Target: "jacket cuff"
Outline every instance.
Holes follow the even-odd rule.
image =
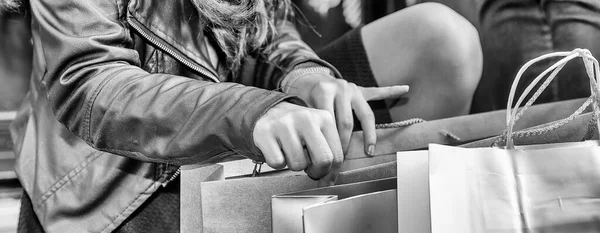
[[[240,148],[244,148],[249,153],[239,153],[243,156],[256,161],[265,161],[264,156],[258,147],[254,144],[253,131],[258,120],[269,110],[276,105],[284,101],[303,106],[308,106],[303,100],[298,97],[274,91],[267,91],[265,96],[261,96],[254,99],[256,100],[247,110],[243,115],[241,125],[242,132],[241,133],[241,142],[242,144]]]
[[[280,88],[283,93],[288,93],[291,88],[296,81],[304,76],[309,75],[322,75],[326,77],[334,78],[333,73],[329,68],[321,66],[315,63],[311,62],[306,62],[308,63],[303,63],[297,66],[283,78],[280,84]]]
[[[342,75],[341,74],[334,66],[327,62],[321,59],[315,58],[308,58],[310,59],[305,59],[301,61],[296,62],[296,63],[291,65],[292,68],[288,70],[282,70],[283,72],[282,76],[279,76],[282,78],[276,79],[274,81],[275,87],[281,89],[282,87],[283,80],[287,78],[289,74],[295,71],[299,68],[305,68],[318,67],[327,68],[331,73],[330,75],[334,76],[334,77],[339,79],[343,79]]]

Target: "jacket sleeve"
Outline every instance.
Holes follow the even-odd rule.
[[[140,68],[139,56],[133,48],[133,41],[124,19],[125,6],[120,1],[100,0],[31,0],[31,6],[36,27],[39,31],[46,63],[46,72],[43,77],[43,83],[46,87],[48,98],[56,118],[71,131],[96,149],[145,161],[166,162],[179,165],[205,161],[217,155],[222,156],[233,151],[253,159],[264,160],[253,142],[252,133],[256,121],[271,107],[282,101],[288,101],[303,104],[299,99],[277,92],[231,83],[217,83],[164,74],[150,74]]]
[[[264,55],[251,56],[244,60],[241,67],[241,72],[233,79],[237,82],[270,90],[280,89],[283,78],[293,70],[300,64],[308,63],[312,65],[329,68],[335,77],[340,78],[342,77],[338,70],[333,66],[324,60],[319,58],[315,52],[304,42],[301,40],[300,35],[295,26],[292,22],[285,20],[278,28],[275,38],[262,50],[267,53]]]

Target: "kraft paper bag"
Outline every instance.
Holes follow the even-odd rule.
[[[581,139],[598,139],[598,134],[589,135],[592,137],[585,138],[587,133],[588,135],[589,130],[588,126],[592,118],[593,113],[587,113],[575,117],[573,120],[560,127],[548,132],[541,134],[528,133],[536,130],[537,129],[556,124],[557,121],[546,124],[514,132],[520,136],[513,138],[515,145],[529,145],[568,142],[578,142],[583,140]],[[490,147],[505,136],[501,135],[499,136],[493,137],[461,145],[459,147],[473,148]]]
[[[182,178],[181,186],[186,188],[181,190],[181,209],[188,209],[181,221],[182,229],[195,229],[195,232],[271,232],[271,196],[286,193],[317,188],[317,182],[310,179],[303,172],[294,172],[287,170],[271,170],[261,173],[259,177],[252,177],[251,175],[254,165],[252,161],[232,161],[219,164],[222,168],[220,178],[215,181],[207,181],[197,174],[197,169],[183,169],[181,174]],[[388,158],[374,162],[366,162],[366,157],[364,161],[354,160],[352,164],[345,168],[358,168],[340,172],[336,185],[340,185],[359,182],[378,177],[393,177],[395,173],[395,162],[388,162]],[[374,166],[361,167],[361,164],[372,165]],[[350,161],[344,161],[346,165]],[[228,169],[228,165],[234,167]]]
[[[500,110],[489,112],[455,117],[424,122],[396,128],[383,128],[377,130],[377,143],[375,151],[375,157],[380,156],[388,156],[388,158],[395,158],[396,152],[401,151],[419,150],[426,149],[430,143],[449,145],[460,145],[500,135],[506,128],[506,110]],[[527,114],[523,115],[513,128],[516,130],[520,130],[559,120],[575,111],[586,101],[586,97],[581,99],[569,100],[535,105],[530,107]],[[346,159],[366,158],[371,157],[364,153],[364,145],[362,132],[355,132],[352,136],[351,141]],[[583,113],[591,111],[589,109],[585,109]]]
[[[359,182],[381,179],[387,178],[396,177],[396,161],[391,161],[393,162],[388,162],[371,166],[359,168],[353,170],[341,171],[338,175],[336,182],[336,184],[345,184]]]
[[[390,178],[379,180],[369,181],[307,190],[280,195],[272,196],[272,215],[273,233],[296,232],[300,233],[336,232],[397,232],[397,226],[396,191],[396,178]]]
[[[185,200],[185,194],[189,194],[194,193],[192,199],[201,200],[200,196],[199,187],[195,185],[188,185],[193,183],[198,184],[201,182],[219,180],[225,179],[224,178],[223,166],[218,164],[204,166],[194,165],[186,166],[182,167],[182,174],[187,174],[181,176],[181,182],[182,184],[180,190],[182,195],[180,200]],[[201,212],[202,208],[201,202],[195,201],[190,201],[180,206],[180,226],[181,232],[197,232],[197,228],[194,226],[203,226],[202,219],[197,216],[202,216]]]
[[[270,202],[271,196],[278,194],[310,189],[317,188],[317,182],[304,175],[289,176],[255,177],[250,178],[236,179],[200,183],[200,189],[201,197],[203,232],[271,232],[271,223]]]

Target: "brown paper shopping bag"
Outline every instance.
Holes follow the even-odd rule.
[[[232,161],[219,164],[223,167],[220,171],[220,179],[208,181],[202,178],[206,168],[182,169],[182,187],[181,200],[182,216],[181,225],[182,229],[192,229],[196,232],[271,232],[271,197],[275,195],[317,188],[317,182],[310,179],[303,172],[293,172],[286,170],[272,170],[261,173],[259,177],[252,177],[254,163],[250,161]],[[387,178],[395,176],[395,162],[385,162],[388,160],[379,160],[375,163],[366,158],[362,160],[345,161],[343,170],[338,176],[337,185],[360,182],[377,178]],[[183,209],[187,209],[185,215]],[[366,167],[360,165],[364,163]],[[263,171],[267,170],[266,166]]]
[[[541,142],[553,142],[553,136],[549,137],[547,135],[573,121],[576,117],[587,105],[592,104],[594,111],[591,117],[592,123],[590,128],[585,120],[582,127],[588,138],[592,128],[597,134],[599,107],[598,100],[599,88],[596,76],[600,71],[597,60],[586,50],[577,49],[569,53],[554,53],[537,58],[526,64],[518,74],[511,90],[507,112],[507,130],[504,135],[507,148],[490,147],[484,148],[465,148],[437,145],[429,145],[429,174],[431,221],[431,232],[600,232],[600,170],[600,148],[597,141],[544,144],[515,148],[513,126],[518,119],[569,60],[582,56],[590,80],[592,96],[571,116],[553,124],[537,127],[526,132],[527,135],[540,138]],[[555,56],[565,57],[538,76],[526,89],[515,105],[519,106],[528,94],[545,75],[552,72],[549,77],[533,95],[522,109],[511,109],[512,101],[520,76],[528,66],[538,61]]]
[[[449,145],[459,145],[491,137],[498,136],[502,131],[506,129],[506,109],[496,111],[455,117],[424,122],[414,124],[396,125],[388,125],[395,127],[389,128],[382,128],[377,130],[377,143],[375,153],[377,157],[386,157],[389,161],[393,161],[396,152],[412,150],[426,149],[430,143]],[[514,127],[515,131],[559,120],[563,117],[576,111],[587,99],[583,99],[568,100],[531,106],[528,114],[521,117],[520,121]],[[346,160],[350,160],[370,157],[364,154],[363,132],[353,133]],[[589,109],[584,109],[583,112],[589,111]]]
[[[180,199],[184,200],[186,194],[196,193],[196,195],[192,198],[200,199],[197,190],[197,186],[188,184],[198,183],[208,181],[219,180],[223,180],[223,166],[218,164],[212,164],[214,165],[202,166],[198,165],[192,166],[184,166],[181,171],[187,175],[181,177],[181,183],[182,183],[180,191],[182,195]],[[196,232],[197,228],[194,226],[203,226],[202,219],[196,216],[201,215],[201,202],[196,202],[192,201],[180,206],[180,228],[181,232]]]

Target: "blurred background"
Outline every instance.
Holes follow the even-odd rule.
[[[507,93],[513,78],[522,64],[535,57],[549,52],[571,50],[578,47],[590,49],[593,54],[600,54],[600,7],[600,1],[596,0],[432,0],[451,7],[470,21],[479,31],[484,54],[484,71],[473,101],[472,113],[501,109],[506,105]],[[27,91],[29,74],[31,67],[31,48],[28,13],[24,11],[9,11],[0,9],[0,220],[0,232],[15,232],[18,216],[20,187],[12,168],[14,160],[8,126]],[[353,28],[373,21],[409,6],[423,2],[425,0],[292,0],[307,20],[298,19],[298,28],[303,38],[313,49],[317,50]],[[580,63],[567,64],[560,77],[540,99],[540,103],[580,97],[589,95],[589,89],[584,71]],[[541,72],[546,65],[534,67],[524,76],[525,82]]]

